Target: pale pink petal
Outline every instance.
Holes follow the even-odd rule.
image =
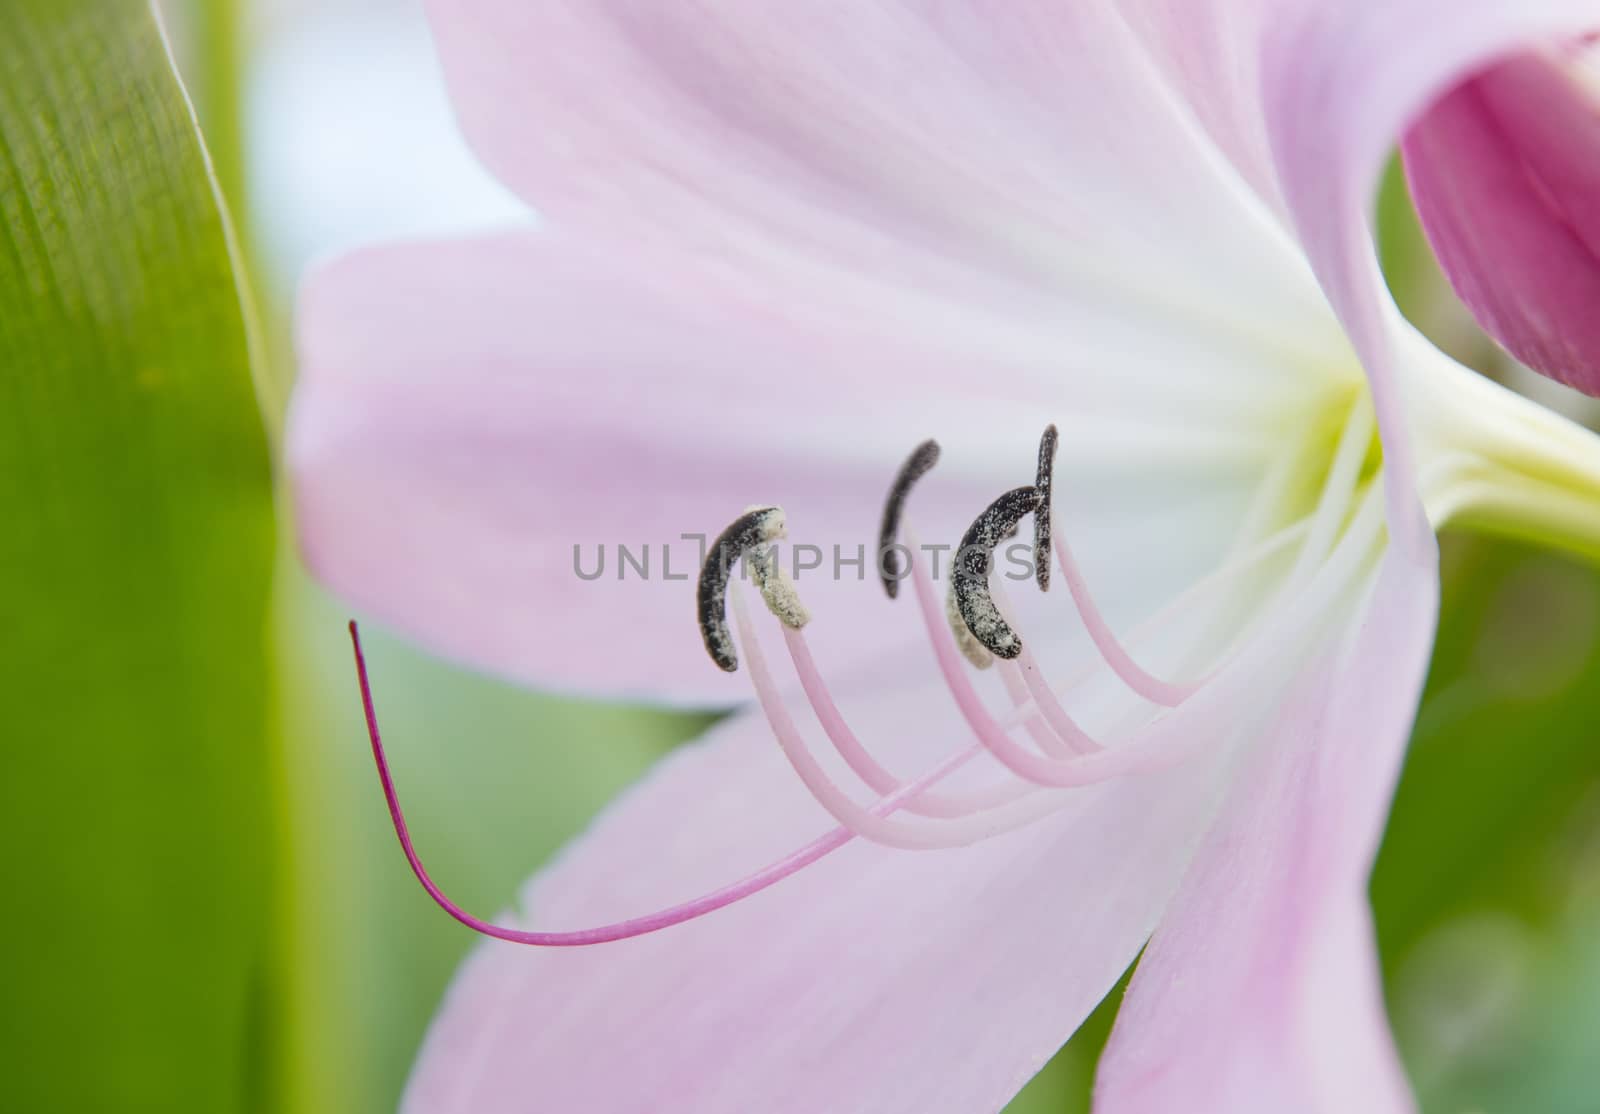
[[[1589,394],[1600,394],[1600,196],[1600,95],[1580,81],[1573,61],[1551,52],[1525,53],[1495,65],[1446,93],[1407,133],[1403,151],[1410,190],[1429,239],[1455,289],[1487,331],[1523,362]]]
[[[1096,1114],[1158,1114],[1183,1109],[1227,1111],[1231,1114],[1401,1114],[1414,1106],[1388,1035],[1365,891],[1429,658],[1438,600],[1435,573],[1391,552],[1341,656],[1330,654],[1306,673],[1279,726],[1245,760],[1216,826],[1206,837],[1188,876],[1138,967],[1099,1070]]]
[[[751,503],[778,503],[788,510],[792,540],[821,547],[823,567],[798,579],[815,615],[818,656],[836,670],[872,660],[917,635],[915,616],[884,599],[870,560],[886,486],[908,450],[931,435],[945,442],[944,462],[918,489],[913,511],[929,541],[954,542],[993,495],[1032,475],[1036,438],[1051,419],[1064,429],[1062,506],[1075,537],[1111,543],[1109,552],[1151,550],[1125,588],[1159,602],[1218,556],[1245,479],[1266,462],[1249,413],[1233,413],[1201,382],[1157,415],[1146,404],[1152,385],[1135,371],[1091,380],[1065,405],[1049,369],[1080,357],[1064,341],[986,355],[954,352],[948,316],[916,333],[803,316],[764,272],[665,259],[644,245],[603,248],[534,232],[446,244],[399,246],[358,254],[318,273],[305,288],[299,322],[302,370],[290,416],[287,455],[303,552],[316,575],[358,606],[455,659],[533,683],[680,701],[731,700],[747,696],[741,680],[721,674],[702,651],[693,606],[700,545],[682,534],[715,535]],[[1136,337],[1130,325],[1119,325],[1156,375],[1181,358],[1182,337]],[[618,545],[651,552],[649,578],[619,568]],[[586,581],[574,569],[574,547],[587,574],[606,550],[604,576]],[[1176,529],[1190,537],[1183,548],[1147,544]],[[834,546],[866,563],[833,567]]]
[[[513,1114],[541,1110],[919,1114],[996,1110],[1050,1057],[1130,963],[1165,906],[1221,791],[1222,762],[1203,755],[1178,770],[1075,791],[1058,814],[984,844],[952,851],[907,852],[856,842],[743,903],[655,935],[592,948],[545,951],[488,941],[460,971],[420,1055],[402,1108],[409,1114]],[[671,757],[533,882],[526,903],[530,926],[580,927],[650,910],[719,886],[791,850],[832,826],[825,813],[806,795],[757,714],[730,720],[703,742]],[[898,683],[849,703],[847,714],[868,743],[895,742],[889,761],[909,772],[955,749],[948,697],[920,685]]]
[[[1243,332],[1287,362],[1330,340],[1324,310],[1288,242],[1166,89],[1113,4],[1100,3],[939,4],[842,0],[798,5],[766,0],[644,5],[612,0],[442,0],[429,6],[445,72],[465,131],[487,166],[558,225],[616,230],[693,251],[785,256],[791,266],[850,289],[915,291],[955,309],[965,302],[974,276],[1053,294],[1074,317],[1100,307],[1120,318],[1133,306],[1179,333],[1202,327],[1212,337]]]

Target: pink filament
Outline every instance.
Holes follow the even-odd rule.
[[[1016,660],[999,662],[1000,671],[1008,689],[1014,692],[1020,688],[1022,699],[1031,699],[1048,725],[1055,745],[1042,748],[1054,757],[1061,758],[1092,753],[1104,749],[1101,744],[1082,729],[1065,710],[1054,693],[1046,683],[1032,651],[1024,643]],[[1003,588],[997,581],[992,587],[994,599],[1004,612],[1012,612]],[[1014,628],[1017,624],[1014,617],[1007,616]]]
[[[1102,745],[1080,727],[1066,711],[1043,677],[1037,661],[1031,650],[1024,645],[1015,664],[1008,662],[1003,665],[1007,672],[1016,674],[1053,731],[1066,745],[1072,754],[1085,755],[1104,749]]]
[[[809,792],[839,823],[868,840],[901,850],[936,850],[972,844],[1031,823],[1054,810],[1054,803],[1048,808],[1007,809],[1001,804],[954,819],[936,821],[933,826],[918,827],[892,821],[878,811],[861,806],[843,792],[814,758],[792,719],[771,674],[740,594],[735,586],[732,595],[741,650],[759,702],[783,753]],[[1022,799],[1037,791],[1026,785],[1005,786],[1010,803],[1038,804]]]
[[[449,899],[429,876],[413,846],[384,751],[357,624],[353,619],[349,626],[370,742],[395,832],[414,875],[436,904],[457,921],[480,934],[517,944],[548,947],[587,946],[645,935],[695,919],[736,903],[796,873],[850,842],[855,836],[846,827],[835,828],[779,860],[731,884],[694,899],[653,913],[588,929],[560,932],[527,931],[493,924],[468,913]],[[972,746],[949,757],[935,769],[873,806],[874,815],[887,815],[982,752],[982,747]]]
[[[845,721],[816,665],[802,631],[784,625],[783,631],[790,656],[812,709],[825,733],[849,766],[869,788],[881,795],[893,793],[902,787],[900,780],[876,761]],[[959,818],[1014,800],[1027,791],[1027,787],[1010,781],[954,798],[927,792],[904,806],[906,811],[934,818]],[[1019,692],[1012,696],[1020,709],[1026,697]],[[1039,722],[1031,715],[1028,720],[1030,729]]]
[[[985,708],[968,677],[941,608],[936,601],[933,583],[921,562],[912,561],[912,579],[925,624],[942,675],[964,718],[981,743],[1005,766],[1020,777],[1039,785],[1060,788],[1084,786],[1162,766],[1174,759],[1171,748],[1142,745],[1141,741],[1068,759],[1055,759],[1034,754],[1008,737]],[[907,542],[916,551],[915,540]]]
[[[1065,539],[1058,532],[1053,538],[1053,548],[1062,573],[1066,580],[1072,600],[1096,649],[1119,678],[1135,693],[1154,703],[1168,707],[1176,707],[1196,691],[1199,686],[1174,684],[1155,677],[1135,662],[1115,634],[1099,610]]]
[[[1036,697],[1031,694],[1020,670],[1012,667],[1012,663],[1005,662],[999,671],[1003,685],[1015,708],[1031,707],[1025,723],[1029,734],[1044,753],[1058,757],[1067,757],[1075,752],[1058,731],[1053,730],[1040,710],[1042,706]]]

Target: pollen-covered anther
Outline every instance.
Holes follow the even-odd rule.
[[[993,665],[994,657],[969,628],[961,612],[956,595],[955,578],[952,577],[945,599],[946,616],[959,650],[976,669],[985,670]]]
[[[1038,586],[1041,591],[1048,591],[1050,583],[1052,485],[1058,436],[1057,427],[1052,423],[1046,427],[1040,441],[1035,486],[1040,500],[1034,514],[1034,543],[1033,558]]]
[[[1041,497],[1036,487],[1028,486],[1007,491],[980,514],[964,536],[953,568],[952,593],[963,626],[990,654],[1008,660],[1017,657],[1022,648],[1021,640],[1005,620],[990,594],[989,576],[993,566],[993,551],[1016,527],[1022,518],[1036,511]],[[960,628],[955,628],[958,641],[962,638]]]
[[[738,670],[738,659],[726,614],[728,584],[734,568],[747,553],[753,555],[746,565],[770,611],[784,623],[798,630],[810,620],[791,580],[784,574],[775,551],[760,552],[760,548],[787,536],[786,514],[780,506],[752,506],[725,529],[709,547],[697,586],[697,612],[704,645],[715,664],[728,673]]]
[[[776,552],[770,549],[764,553],[758,552],[750,554],[749,563],[752,577],[770,612],[788,627],[798,630],[803,628],[811,619],[808,609],[804,605],[792,580],[784,570]]]
[[[900,522],[906,501],[915,483],[938,463],[941,450],[937,441],[930,439],[918,445],[902,465],[894,478],[884,506],[879,533],[878,557],[880,578],[886,593],[891,600],[897,597],[900,577],[908,571],[900,565],[897,542]]]

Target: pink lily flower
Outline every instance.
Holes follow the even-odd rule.
[[[1592,48],[1564,42],[1503,57],[1452,89],[1407,131],[1402,148],[1411,189],[1426,232],[1454,288],[1488,333],[1530,367],[1591,395],[1600,395],[1600,218],[1600,78]]]
[[[1385,1023],[1365,888],[1426,668],[1438,602],[1434,528],[1475,523],[1600,555],[1600,439],[1458,367],[1405,324],[1381,284],[1367,217],[1379,169],[1410,121],[1493,58],[1568,41],[1600,24],[1593,2],[1096,0],[1078,3],[627,4],[617,1],[438,0],[431,17],[463,127],[487,166],[541,211],[548,228],[366,250],[323,269],[306,284],[288,454],[305,557],[318,575],[357,604],[444,654],[534,684],[695,705],[758,699],[656,769],[530,884],[519,910],[492,924],[438,901],[491,936],[460,972],[409,1081],[406,1110],[967,1111],[999,1109],[1056,1050],[1143,950],[1097,1078],[1097,1111],[1405,1111],[1413,1105]],[[695,624],[692,540],[740,518],[752,538],[779,534],[781,501],[794,542],[871,549],[892,477],[930,434],[944,453],[900,502],[899,540],[992,542],[1025,513],[1049,522],[1058,590],[985,580],[1013,646],[985,627],[1000,660],[979,671],[958,656],[983,623],[948,622],[927,561],[912,561],[909,590],[885,600],[870,564],[796,576],[767,618],[733,584],[734,632],[719,627],[719,595]],[[621,543],[654,550],[654,575],[583,579],[573,565]],[[1060,438],[1035,471],[1035,441],[1050,422]]]

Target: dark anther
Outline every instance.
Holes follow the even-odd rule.
[[[738,660],[726,617],[726,599],[729,581],[733,568],[748,550],[783,536],[785,529],[785,515],[780,507],[755,507],[742,515],[723,531],[709,549],[698,581],[697,602],[699,624],[706,649],[717,666],[727,672],[736,672]]]
[[[964,535],[954,568],[953,588],[957,606],[964,622],[975,638],[994,655],[1003,659],[1013,659],[1021,652],[1021,641],[1005,621],[990,595],[989,576],[993,562],[993,550],[1022,519],[1040,506],[1040,492],[1029,486],[1008,491],[992,503],[977,519]]]
[[[904,575],[896,545],[899,525],[905,502],[913,485],[936,464],[940,455],[940,447],[936,441],[930,439],[917,446],[903,464],[894,479],[884,506],[877,550],[880,576],[886,594],[892,599],[897,597],[900,576]]]
[[[1051,537],[1051,488],[1058,435],[1056,426],[1052,423],[1046,427],[1040,442],[1035,487],[1040,498],[1034,514],[1034,560],[1037,582],[1041,591],[1047,591],[1050,583]]]

